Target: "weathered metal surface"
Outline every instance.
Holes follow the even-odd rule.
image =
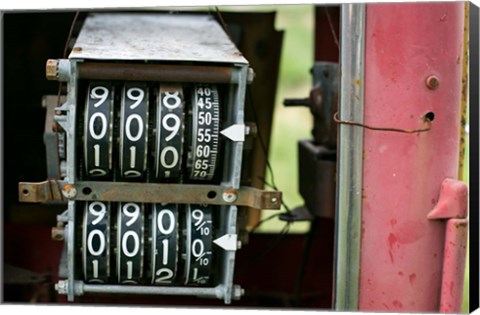
[[[47,202],[56,200],[60,201],[64,199],[61,189],[63,188],[64,183],[54,180],[47,180],[42,182],[36,183],[32,183],[20,182],[18,186],[19,188],[19,202],[30,202],[34,203],[41,202]]]
[[[445,179],[442,184],[438,201],[432,211],[426,216],[431,220],[446,220],[445,237],[443,255],[443,265],[440,304],[440,312],[444,313],[461,312],[461,308],[463,293],[463,285],[465,265],[468,228],[467,212],[468,208],[468,188],[466,184],[457,180],[449,179]]]
[[[446,228],[446,234],[445,238],[443,267],[439,313],[460,313],[462,304],[463,292],[463,286],[465,269],[466,251],[468,231],[468,219],[451,219],[447,221]]]
[[[64,102],[66,98],[63,96],[59,99],[58,96],[51,95],[43,96],[42,102],[42,106],[46,108],[45,127],[43,136],[43,140],[45,145],[46,158],[47,166],[47,172],[48,178],[54,179],[61,179],[60,161],[59,142],[59,137],[57,125],[53,118],[54,116],[55,108],[60,104],[58,104],[60,100],[60,103]]]
[[[232,83],[239,80],[234,75],[234,69],[231,67],[213,66],[150,64],[116,63],[79,63],[78,68],[79,79],[106,80],[152,81],[169,82],[183,82],[210,83]]]
[[[304,140],[299,142],[298,146],[299,170],[299,191],[305,202],[305,206],[309,209],[310,213],[316,216],[334,219],[335,215],[336,174],[336,151],[329,150],[325,147],[316,145],[310,140]]]
[[[423,117],[430,112],[435,114],[431,130],[422,133],[406,134],[368,130],[364,130],[364,151],[357,151],[356,155],[363,155],[363,172],[362,209],[361,268],[359,298],[359,311],[423,312],[439,312],[442,282],[445,230],[445,220],[430,220],[426,217],[438,200],[441,186],[444,178],[457,178],[460,134],[460,110],[463,56],[464,3],[435,3],[395,4],[367,4],[365,76],[365,124],[398,128],[417,129],[423,126]],[[433,74],[438,78],[439,84],[433,91],[426,86],[426,79]]]
[[[120,60],[136,60],[143,61],[148,60],[210,62],[245,64],[248,63],[215,20],[211,16],[151,14],[107,14],[97,13],[88,16],[69,57],[71,59]]]
[[[467,108],[469,101],[468,97],[469,91],[469,53],[470,49],[469,45],[470,27],[470,18],[469,14],[470,10],[470,5],[467,1],[465,4],[464,42],[463,53],[462,76],[462,89],[461,106],[460,129],[460,139],[459,158],[458,177],[460,180],[464,180],[464,174],[465,148],[466,133],[467,117]],[[478,33],[478,27],[477,30]]]
[[[337,126],[331,118],[338,110],[339,91],[338,86],[339,82],[338,78],[339,74],[339,67],[338,63],[328,62],[316,62],[312,69],[313,83],[313,89],[309,98],[312,100],[311,111],[314,117],[314,125],[312,133],[314,137],[316,144],[324,145],[332,149],[336,148],[337,144]]]
[[[338,133],[339,140],[338,151],[338,170],[336,220],[336,231],[334,285],[334,306],[336,310],[356,310],[358,303],[359,270],[362,202],[362,166],[363,162],[361,152],[363,145],[363,130],[359,127],[344,125],[340,125]],[[365,4],[343,4],[342,11],[341,62],[341,76],[340,115],[342,119],[363,123],[364,93],[364,63],[365,53],[364,49],[365,31]]]
[[[264,188],[264,181],[270,136],[278,77],[279,64],[282,48],[283,31],[279,31],[275,29],[276,12],[266,12],[243,13],[235,12],[222,12],[222,15],[235,42],[249,62],[251,67],[255,70],[255,79],[247,91],[245,107],[245,122],[255,122],[258,128],[258,132],[256,136],[246,140],[243,153],[242,182],[247,185],[259,188]],[[260,219],[261,212],[251,208],[248,212],[248,227],[254,227]],[[242,215],[247,210],[239,208],[239,214]]]
[[[275,191],[265,191],[250,187],[241,187],[237,189],[222,186],[206,185],[176,184],[138,183],[117,182],[81,181],[74,184],[68,184],[63,181],[49,180],[43,182],[35,183],[19,182],[19,202],[45,202],[55,200],[67,200],[67,195],[70,200],[91,201],[95,200],[106,201],[159,203],[200,204],[249,206],[258,209],[280,209],[282,193]],[[227,201],[223,198],[224,194],[236,194],[237,198]],[[76,194],[69,194],[74,190]]]
[[[130,294],[153,295],[192,295],[202,297],[223,299],[225,294],[223,285],[218,285],[215,287],[178,287],[170,286],[172,287],[160,286],[136,286],[114,285],[110,285],[86,284],[81,281],[75,281],[73,290],[76,295],[83,295],[87,293],[97,293],[120,294]],[[232,290],[232,298],[237,300],[245,293],[239,286],[235,285]],[[57,288],[62,295],[69,291],[67,282],[61,281],[57,284]]]

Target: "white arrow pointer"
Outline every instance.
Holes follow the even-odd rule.
[[[227,251],[236,251],[237,247],[237,234],[226,234],[213,241],[215,244]]]
[[[228,138],[233,141],[244,141],[245,139],[245,125],[243,124],[235,124],[226,128],[220,132],[222,134]]]

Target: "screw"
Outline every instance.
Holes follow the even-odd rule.
[[[58,80],[58,67],[59,61],[56,59],[48,59],[46,65],[46,76],[47,80]]]
[[[66,185],[65,185],[62,191],[62,193],[67,199],[71,199],[76,197],[77,193],[77,191],[73,185],[69,184],[68,184]]]
[[[225,202],[231,203],[237,200],[237,194],[236,190],[232,189],[228,189],[223,193],[222,197]]]
[[[433,90],[437,89],[437,88],[439,85],[439,80],[435,75],[431,75],[427,77],[425,82],[428,89]]]

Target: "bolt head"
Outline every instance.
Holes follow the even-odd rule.
[[[434,75],[431,75],[427,77],[425,83],[428,89],[432,90],[436,90],[438,87],[440,83],[438,77]]]
[[[72,185],[68,184],[69,185],[65,185],[62,191],[62,193],[67,199],[71,199],[76,197],[77,193],[77,192],[76,188]]]
[[[223,200],[226,202],[231,203],[236,201],[238,196],[237,195],[236,191],[232,190],[228,191],[225,191],[222,195]]]
[[[46,76],[47,80],[58,80],[58,67],[59,61],[55,59],[48,59],[46,65]]]

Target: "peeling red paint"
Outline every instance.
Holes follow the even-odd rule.
[[[393,249],[393,245],[397,243],[397,237],[394,235],[396,234],[390,233],[388,237],[389,248],[392,249]]]
[[[417,274],[413,273],[411,275],[410,273],[409,280],[410,284],[413,285],[415,281],[416,277],[416,275]]]

